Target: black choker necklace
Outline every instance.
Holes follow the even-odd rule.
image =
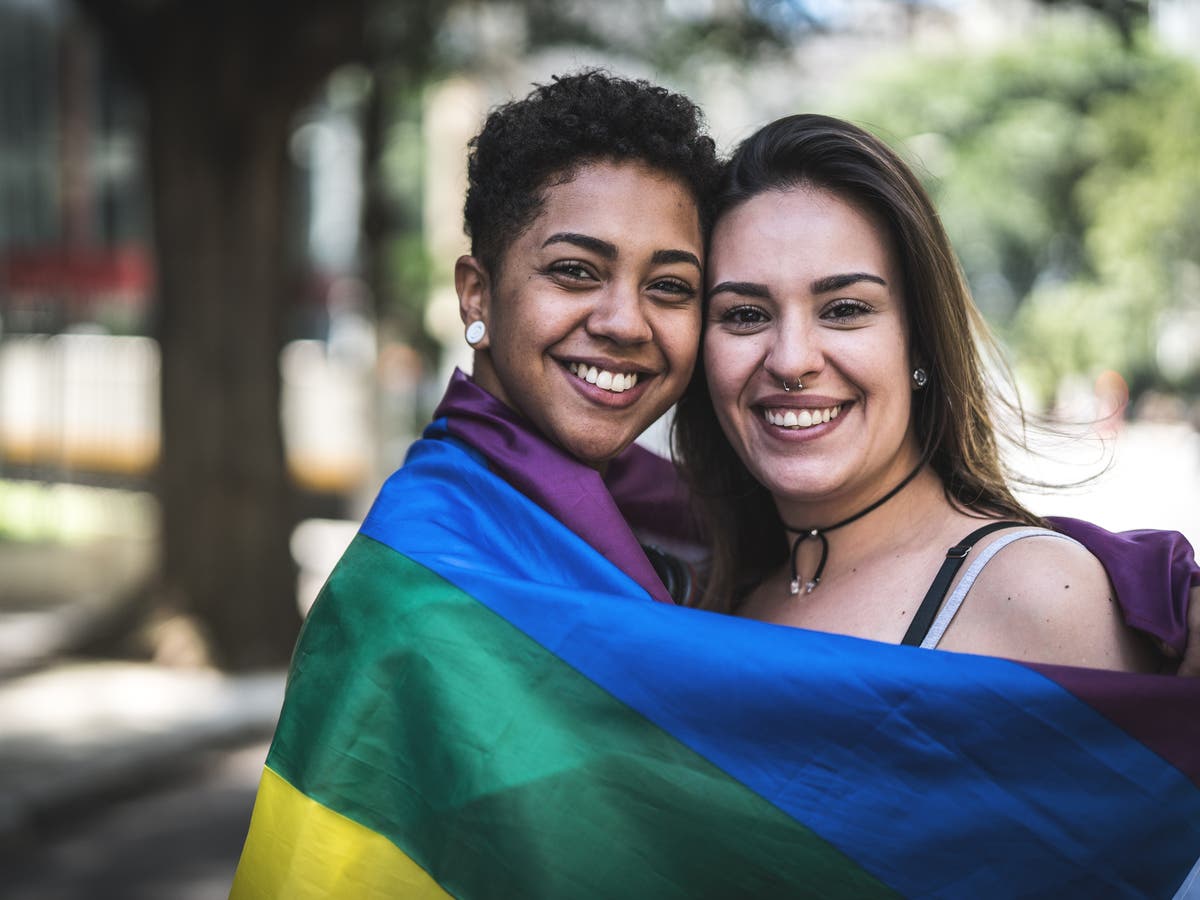
[[[797,552],[801,543],[809,538],[817,538],[821,541],[822,547],[820,559],[813,577],[805,586],[805,593],[810,593],[819,584],[828,557],[829,545],[825,534],[856,521],[879,507],[896,495],[915,478],[924,465],[923,460],[897,485],[886,494],[865,508],[845,519],[825,528],[796,528],[784,523],[785,530],[798,534],[792,545],[790,554],[791,568],[790,595],[795,596],[800,593],[800,581],[797,569]]]

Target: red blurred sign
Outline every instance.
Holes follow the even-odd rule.
[[[7,291],[64,294],[110,294],[114,293],[146,295],[153,285],[153,265],[148,253],[142,247],[128,247],[79,250],[48,249],[12,250],[0,257],[0,281]]]

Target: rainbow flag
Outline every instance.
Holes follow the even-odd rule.
[[[1200,682],[1161,676],[1128,676],[893,646],[726,617],[655,602],[647,588],[501,476],[475,448],[452,437],[444,422],[433,426],[388,484],[309,615],[294,658],[283,712],[269,757],[231,897],[595,898],[970,897],[1173,898],[1200,897]]]

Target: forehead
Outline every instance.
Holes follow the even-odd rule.
[[[603,161],[578,166],[563,180],[554,177],[543,191],[541,209],[526,233],[536,242],[549,233],[568,231],[599,237],[614,243],[648,242],[660,247],[687,245],[695,251],[702,241],[697,204],[692,192],[682,180],[670,174],[636,162],[611,162]]]
[[[739,280],[770,281],[774,277],[815,277],[852,271],[894,272],[896,268],[890,233],[878,217],[858,203],[824,189],[805,186],[762,192],[724,213],[715,225],[709,258],[710,274],[723,280],[734,277]]]

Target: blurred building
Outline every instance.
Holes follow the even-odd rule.
[[[100,323],[113,331],[129,333],[143,330],[152,277],[147,249],[144,192],[138,160],[138,113],[136,103],[110,63],[62,3],[0,0],[0,318],[8,333],[56,333],[84,323]]]
[[[1152,27],[1156,36],[1166,48],[1200,62],[1200,4],[1193,0],[1150,0],[1150,15]]]
[[[0,447],[0,473],[56,478],[71,470],[138,476],[151,468],[158,449],[157,348],[145,335],[153,284],[145,214],[145,192],[138,157],[138,108],[115,69],[63,3],[0,0]]]
[[[145,126],[139,99],[113,58],[67,0],[0,0],[0,477],[147,487],[159,452],[159,350],[153,334],[155,280],[147,176],[141,141]],[[370,392],[375,355],[373,323],[355,282],[361,209],[361,161],[356,120],[342,92],[330,91],[299,121],[292,147],[296,175],[295,249],[306,265],[297,278],[293,335],[296,340],[281,356],[284,385],[283,419],[291,469],[299,486],[316,495],[336,496],[355,491],[370,473]]]

